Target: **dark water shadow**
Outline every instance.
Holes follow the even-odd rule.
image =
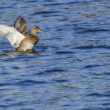
[[[37,51],[33,50],[29,50],[25,52],[18,52],[15,50],[4,50],[4,54],[0,54],[0,58],[9,58],[14,57],[20,55],[32,54],[33,55],[39,55],[39,53]]]

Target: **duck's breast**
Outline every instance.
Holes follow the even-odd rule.
[[[34,45],[30,39],[26,38],[23,40],[22,40],[20,44],[18,49],[24,51],[29,50],[34,48]]]

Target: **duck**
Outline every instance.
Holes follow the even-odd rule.
[[[9,41],[12,46],[13,47],[18,49],[15,49],[19,52],[24,52],[29,50],[33,50],[36,44],[38,43],[39,39],[38,35],[36,34],[39,32],[43,32],[43,30],[41,30],[39,26],[33,26],[31,30],[31,33],[28,32],[28,25],[25,19],[21,16],[20,16],[15,20],[14,25],[15,26],[12,26],[0,25],[0,36],[6,37]]]

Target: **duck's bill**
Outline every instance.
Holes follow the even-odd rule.
[[[39,29],[38,32],[43,32],[43,30]]]

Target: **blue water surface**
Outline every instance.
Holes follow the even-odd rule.
[[[13,26],[14,22],[18,16],[23,16],[26,20],[30,31],[32,26],[36,25],[40,27],[44,32],[39,34],[39,43],[35,46],[34,52],[28,53],[20,53],[16,52],[5,37],[0,37],[0,110],[110,110],[110,0],[7,0],[0,0],[0,24],[8,25]]]

